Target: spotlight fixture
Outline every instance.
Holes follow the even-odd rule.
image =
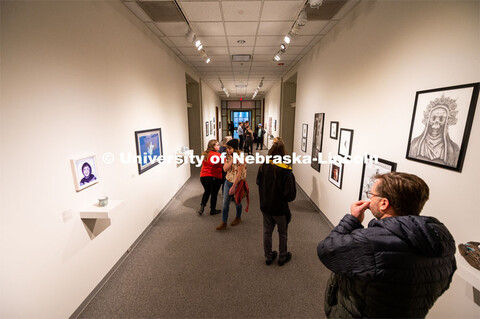
[[[201,43],[197,48],[198,52],[199,51],[203,49],[203,45]]]
[[[254,93],[252,97],[252,99],[256,99],[255,98],[259,92],[260,88],[264,85],[263,84],[264,77],[262,77],[262,78]]]
[[[284,42],[287,44],[289,44],[291,40],[290,33],[289,31],[289,34],[284,37]]]
[[[194,41],[196,37],[196,36],[191,28],[189,28],[185,36],[185,39],[189,42],[194,42]]]
[[[301,27],[305,26],[308,20],[307,19],[307,14],[305,8],[300,12],[298,19],[297,17],[296,26],[297,24],[300,28]]]
[[[200,40],[197,39],[195,43],[195,45],[197,48],[201,45],[202,45]]]
[[[286,48],[285,44],[281,44],[280,48],[282,48],[280,49],[284,51]]]
[[[220,80],[220,76],[218,79],[221,85],[221,89],[223,90],[227,97],[229,97],[229,93],[228,92],[224,86],[224,85],[221,79]]]
[[[310,6],[310,7],[314,9],[318,9],[323,3],[323,0],[309,0]]]

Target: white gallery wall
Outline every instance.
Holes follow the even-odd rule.
[[[214,124],[215,128],[216,129],[212,129],[212,124],[219,121],[219,119],[221,116],[221,101],[219,97],[206,83],[202,81],[201,83],[202,93],[202,114],[203,118],[202,129],[203,134],[204,148],[202,151],[206,149],[209,141],[213,139],[216,139],[216,135],[215,131],[219,131],[218,130],[217,124]],[[208,122],[208,133],[206,130],[206,126],[205,122],[209,121]],[[216,107],[218,107],[218,118],[216,118]],[[222,137],[219,133],[219,141]],[[200,155],[199,153],[194,155]]]
[[[354,129],[352,155],[372,154],[398,164],[397,171],[413,173],[423,178],[430,187],[430,199],[425,206],[422,214],[436,217],[448,227],[455,239],[457,244],[479,240],[480,214],[476,200],[480,197],[478,182],[480,178],[480,110],[477,106],[462,172],[456,172],[408,160],[405,157],[416,91],[480,82],[480,10],[479,1],[362,1],[316,46],[303,59],[298,66],[295,137],[294,150],[297,154],[311,155],[314,113],[325,113],[325,125],[323,133],[323,153],[325,161],[329,153],[336,155],[338,151],[338,141],[329,137],[329,121],[339,121],[340,128]],[[346,164],[344,168],[343,187],[339,189],[328,181],[328,164],[322,164],[320,174],[308,165],[294,165],[294,172],[300,185],[335,226],[349,210],[350,204],[358,199],[362,170],[362,164]],[[452,287],[438,301],[429,314],[431,318],[453,317],[478,318],[480,314],[480,307],[472,302],[472,285],[480,289],[480,273],[466,263],[458,253],[457,260],[458,268]],[[302,123],[308,124],[308,148],[306,154],[301,151]],[[367,215],[364,225],[374,216]]]
[[[268,149],[270,148],[273,142],[273,139],[270,139],[268,135],[269,131],[270,119],[271,117],[271,133],[274,137],[278,136],[280,131],[279,127],[280,123],[281,105],[281,98],[282,82],[280,81],[269,90],[265,96],[264,115],[264,125],[267,132],[265,137],[264,142]],[[274,123],[275,119],[277,121],[276,128],[274,127]]]
[[[122,152],[124,160],[136,155],[134,131],[162,128],[163,154],[173,155],[188,143],[188,131],[185,72],[192,72],[168,49],[121,2],[99,1],[53,1],[9,2],[1,1],[1,164],[1,224],[0,318],[66,318],[70,316],[152,221],[190,176],[190,166],[164,162],[139,176],[136,162],[122,163]],[[79,216],[79,211],[95,202],[103,194],[114,200],[123,200],[123,204],[110,213],[110,220],[97,220],[96,227],[102,230],[92,239],[87,228]],[[96,154],[99,182],[77,193],[74,187],[70,159]],[[109,152],[115,156],[113,163],[107,165],[102,156]]]

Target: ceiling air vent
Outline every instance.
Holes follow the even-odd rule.
[[[249,62],[251,59],[251,55],[247,54],[239,54],[235,55],[232,55],[232,61],[235,62]]]

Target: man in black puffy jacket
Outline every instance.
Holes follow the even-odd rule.
[[[325,300],[325,312],[329,318],[390,318],[394,317],[411,318],[423,318],[439,296],[448,289],[456,268],[454,239],[446,227],[435,218],[419,215],[429,196],[429,188],[421,178],[411,174],[394,172],[375,176],[376,180],[371,191],[367,192],[370,201],[359,201],[351,204],[351,215],[347,214],[325,239],[317,247],[318,256],[322,263],[333,272],[327,284]],[[364,228],[361,223],[366,209],[370,210],[377,219],[369,222],[368,228]]]

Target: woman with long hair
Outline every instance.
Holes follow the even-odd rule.
[[[223,191],[223,208],[222,221],[220,225],[215,228],[218,230],[225,230],[227,226],[229,210],[229,205],[236,190],[238,183],[242,180],[246,179],[246,175],[247,173],[245,164],[239,163],[234,163],[233,158],[233,152],[240,156],[239,146],[239,142],[237,139],[233,139],[227,142],[227,154],[223,168],[226,173],[226,178]],[[242,206],[241,202],[237,204],[234,198],[233,200],[236,206],[236,216],[230,226],[236,226],[241,222]]]
[[[287,249],[287,236],[288,224],[291,218],[291,213],[289,209],[288,203],[294,200],[296,196],[296,185],[291,166],[282,163],[278,158],[283,158],[286,154],[286,149],[283,141],[280,137],[276,137],[274,142],[268,153],[275,160],[262,164],[258,170],[256,182],[259,188],[260,202],[260,206],[263,216],[263,233],[264,255],[266,260],[266,264],[270,265],[278,255],[277,251],[272,251],[272,234],[276,224],[277,225],[279,237],[279,256],[278,263],[281,267],[290,260],[292,255]]]
[[[216,209],[217,196],[222,180],[222,164],[220,159],[219,144],[217,140],[211,140],[208,142],[207,149],[202,153],[203,159],[200,176],[200,180],[204,189],[200,209],[196,212],[200,215],[202,215],[209,198],[211,195],[210,204],[210,215],[218,214],[222,211]]]

